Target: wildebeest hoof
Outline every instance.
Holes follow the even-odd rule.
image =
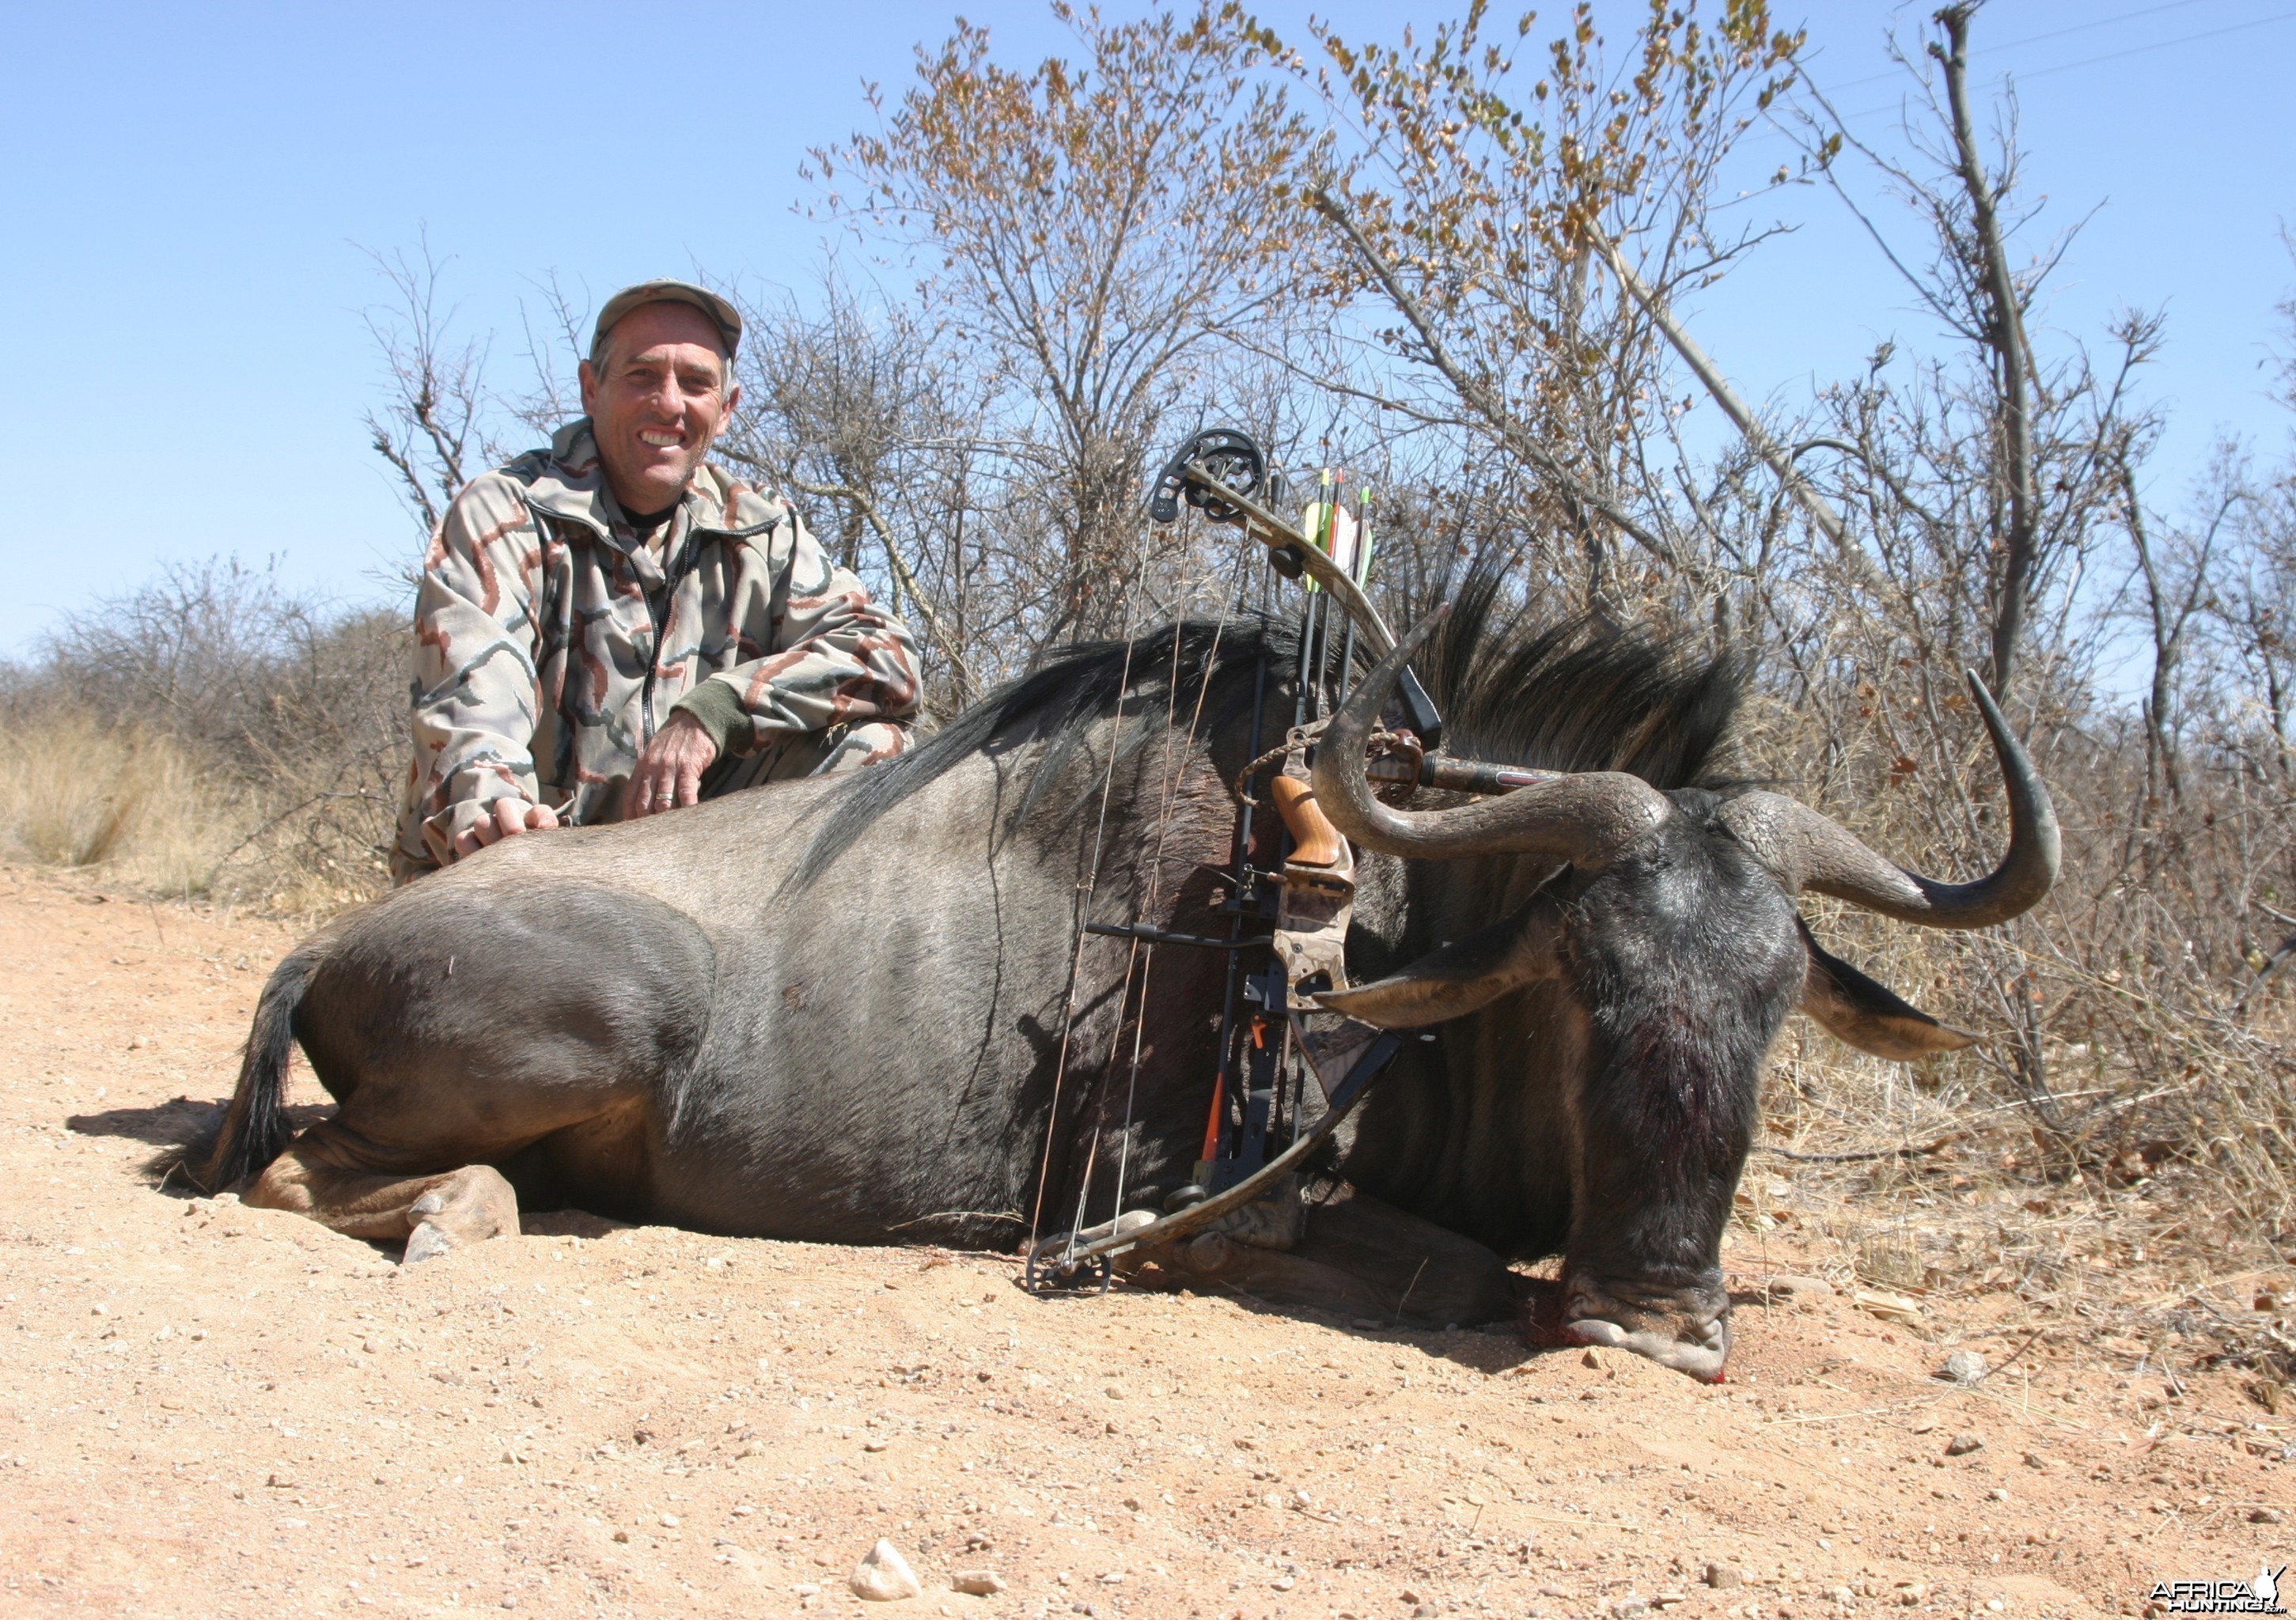
[[[1188,1270],[1203,1274],[1215,1274],[1226,1268],[1233,1256],[1233,1248],[1226,1236],[1216,1231],[1197,1237],[1186,1244],[1183,1252],[1183,1263]]]
[[[1214,1223],[1210,1230],[1243,1246],[1287,1252],[1297,1248],[1306,1231],[1306,1209],[1297,1174],[1283,1176],[1269,1192],[1228,1213]]]
[[[426,1219],[416,1225],[407,1240],[402,1260],[402,1264],[413,1264],[444,1255],[453,1248],[452,1241],[442,1229]],[[414,1207],[419,1209],[422,1203],[435,1200],[437,1194],[427,1194]]]
[[[1631,1352],[1706,1383],[1720,1382],[1730,1346],[1727,1298],[1718,1272],[1704,1280],[1598,1279],[1580,1272],[1568,1279],[1560,1337],[1567,1342],[1606,1346]]]
[[[425,1218],[440,1213],[445,1207],[445,1199],[438,1190],[434,1190],[424,1193],[409,1207],[410,1224],[419,1223]]]
[[[1662,1330],[1629,1330],[1600,1318],[1586,1317],[1569,1322],[1564,1333],[1579,1343],[1616,1348],[1635,1353],[1705,1383],[1716,1383],[1722,1379],[1730,1343],[1726,1318],[1685,1329],[1695,1338]]]

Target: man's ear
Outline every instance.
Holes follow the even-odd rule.
[[[591,360],[584,359],[578,363],[578,371],[581,403],[585,415],[595,417],[594,402],[599,379]]]
[[[1800,1007],[1840,1040],[1872,1055],[1902,1062],[1968,1047],[1980,1037],[1942,1023],[1908,1003],[1853,966],[1829,954],[1817,945],[1806,922],[1799,922],[1808,960]]]

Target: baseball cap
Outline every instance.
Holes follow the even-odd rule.
[[[742,330],[742,318],[732,304],[724,298],[701,286],[676,279],[659,279],[628,286],[610,298],[600,310],[594,330],[591,353],[597,354],[608,331],[634,309],[648,303],[679,302],[693,306],[709,315],[719,330],[729,356],[737,350]]]

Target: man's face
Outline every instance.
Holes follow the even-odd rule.
[[[611,489],[626,511],[652,512],[675,504],[738,401],[715,325],[701,311],[684,303],[644,304],[623,317],[610,331],[601,363],[582,362],[579,373],[583,405],[591,420]]]

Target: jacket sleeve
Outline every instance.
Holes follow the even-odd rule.
[[[451,505],[432,541],[418,588],[412,690],[413,813],[402,825],[400,854],[406,861],[450,863],[455,837],[487,815],[494,800],[505,797],[538,799],[533,754],[539,696],[534,595],[540,568],[541,538],[532,516],[509,480],[490,475],[473,483]]]
[[[745,757],[786,735],[823,731],[843,724],[906,719],[918,709],[921,686],[915,645],[906,626],[874,605],[865,585],[849,571],[833,565],[793,511],[750,552],[769,569],[784,555],[768,585],[768,650],[713,675],[676,707],[692,713],[730,753]]]

